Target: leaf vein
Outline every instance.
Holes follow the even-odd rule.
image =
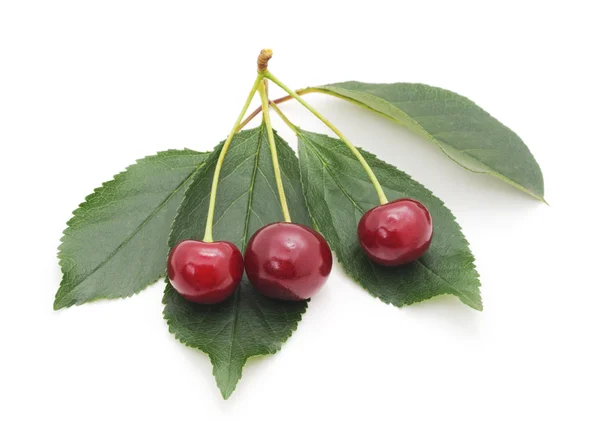
[[[130,241],[137,235],[140,231],[167,203],[171,199],[181,190],[184,186],[200,169],[204,165],[204,161],[193,170],[191,174],[184,179],[173,192],[168,195],[150,215],[146,218],[142,222],[124,241],[99,264],[91,271],[86,275],[85,275],[78,281],[71,286],[69,293],[73,291],[78,286],[95,273],[108,262]]]

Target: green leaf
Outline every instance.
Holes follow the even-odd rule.
[[[364,150],[360,150],[378,178],[387,196],[391,200],[407,197],[421,201],[429,208],[434,224],[434,236],[428,252],[416,262],[398,267],[384,267],[371,262],[362,251],[357,240],[357,225],[363,213],[380,204],[373,185],[357,160],[341,141],[328,136],[299,130],[299,151],[302,183],[311,216],[317,228],[327,239],[346,272],[375,297],[399,307],[443,294],[454,294],[465,304],[477,310],[482,310],[478,276],[473,263],[474,258],[455,218],[439,199],[423,186],[410,178],[407,174],[384,162]]]
[[[447,90],[422,84],[405,83],[385,84],[371,84],[353,81],[326,85],[307,89],[303,93],[320,92],[339,97],[369,109],[390,119],[429,139],[439,146],[448,157],[463,167],[473,172],[493,175],[544,202],[544,186],[542,172],[533,156],[521,138],[469,99]]]
[[[63,276],[54,304],[54,310],[98,299],[125,298],[137,293],[166,274],[167,243],[171,225],[183,197],[185,189],[208,155],[189,150],[169,150],[140,160],[98,188],[75,210],[62,239],[58,254]]]
[[[168,284],[163,301],[165,305],[164,314],[171,332],[184,344],[206,352],[213,363],[213,372],[222,395],[226,399],[232,394],[242,374],[242,368],[249,357],[275,353],[296,328],[307,306],[307,302],[285,302],[269,299],[257,293],[245,276],[232,298],[216,305],[200,305],[186,301]],[[252,234],[264,225],[282,220],[282,212],[279,202],[265,126],[241,132],[233,138],[223,166],[218,189],[213,229],[214,241],[225,240],[236,244],[243,252]],[[169,243],[172,247],[183,239],[202,239],[206,220],[212,178],[220,147],[209,157],[199,174],[188,189],[175,221]],[[280,137],[275,135],[284,184],[292,219],[297,223],[311,225],[302,191],[297,158],[294,153]]]

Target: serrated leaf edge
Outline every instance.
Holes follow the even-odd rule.
[[[257,357],[263,357],[267,355],[273,355],[280,351],[283,345],[292,335],[297,329],[299,324],[302,320],[302,318],[308,307],[310,300],[307,300],[303,309],[299,314],[299,320],[294,323],[290,330],[281,341],[275,350],[266,354],[256,355],[245,357],[242,363],[239,377],[229,392],[225,392],[216,378],[216,367],[213,359],[209,352],[197,346],[188,343],[182,340],[171,327],[171,320],[167,318],[165,311],[167,306],[166,299],[168,290],[171,289],[168,277],[165,279],[166,285],[162,302],[165,307],[163,310],[163,319],[166,321],[169,333],[173,335],[175,339],[187,347],[203,352],[208,356],[213,367],[212,373],[218,388],[224,400],[227,400],[232,395],[243,375],[243,370],[249,358]],[[249,190],[250,196],[250,206],[252,199],[252,191],[254,187],[254,179],[257,172],[253,172],[253,182]],[[212,151],[206,153],[213,153],[221,148],[224,142],[222,140]],[[247,235],[248,215],[245,222],[245,236],[244,243],[247,243]],[[168,238],[170,238],[173,231],[173,228],[177,215],[171,224],[171,231]],[[181,207],[186,198],[185,195],[177,211],[178,215]],[[264,122],[255,129],[261,128],[260,134],[263,133],[262,129],[264,126]],[[211,156],[207,156],[206,161],[201,165],[205,166]],[[239,297],[239,287],[235,294]],[[257,159],[259,154],[257,152]],[[186,190],[186,197],[188,192]]]
[[[415,303],[419,303],[441,295],[453,295],[459,299],[462,303],[478,311],[483,311],[483,305],[481,295],[478,302],[472,304],[464,299],[471,297],[467,295],[457,295],[454,293],[447,293],[429,296],[419,301],[397,302],[389,301],[382,299],[364,287],[362,283],[352,275],[347,273],[345,268],[336,254],[336,258],[344,272],[349,277],[371,295],[386,304],[391,304],[397,307],[407,306]],[[379,158],[375,155],[359,147],[356,148],[363,154],[375,158],[385,166],[402,172],[411,180],[420,186],[432,197],[436,199],[447,209],[466,243],[470,251],[470,245],[459,224],[454,215],[441,199],[435,195],[426,187],[419,182],[415,180],[408,174],[396,167]],[[477,280],[477,288],[481,288],[480,275],[476,268],[474,255],[471,252],[469,260]],[[318,229],[317,225],[313,216],[311,207],[305,193],[305,197],[310,216],[314,226]],[[301,168],[300,173],[301,183],[304,191],[305,183],[305,179]],[[302,135],[303,130],[298,127],[298,138]],[[321,135],[335,139],[329,135],[310,132],[316,135]],[[448,286],[453,287],[448,282],[442,279]],[[307,139],[303,140],[310,146]]]
[[[212,373],[218,388],[224,400],[227,400],[233,393],[236,389],[243,376],[243,370],[249,358],[264,357],[268,355],[273,355],[280,351],[285,343],[297,329],[308,307],[310,299],[306,301],[305,306],[302,311],[299,312],[300,316],[300,319],[294,323],[289,332],[285,334],[285,338],[281,340],[277,347],[274,351],[263,354],[245,357],[241,367],[240,375],[231,389],[229,393],[225,392],[221,387],[216,379],[216,367],[213,358],[209,352],[193,344],[188,343],[181,339],[171,327],[171,319],[168,319],[165,312],[166,308],[163,308],[163,318],[166,322],[170,334],[172,334],[175,339],[185,346],[196,351],[200,351],[208,356],[212,366],[213,366]],[[168,278],[166,278],[167,287],[163,296],[163,305],[167,306],[166,299],[167,293],[166,291],[170,286]]]
[[[66,277],[63,271],[63,264],[68,257],[63,256],[63,244],[73,223],[79,212],[83,211],[88,204],[89,206],[89,200],[106,187],[120,179],[123,176],[133,167],[141,163],[171,152],[186,152],[198,154],[207,154],[210,152],[199,152],[186,148],[182,150],[172,149],[156,152],[158,153],[140,158],[115,175],[111,179],[104,182],[91,193],[87,195],[77,208],[71,212],[72,216],[67,222],[67,226],[62,232],[57,254],[62,275],[61,281],[55,297],[53,308],[56,310],[80,305],[94,301],[105,299],[109,300],[114,299],[122,299],[129,298],[139,293],[165,276],[166,273],[162,273],[154,280],[150,283],[137,289],[133,292],[126,295],[110,295],[102,296],[86,300],[72,302],[63,305],[59,303],[59,297]],[[177,189],[177,191],[194,177],[205,162],[203,161],[181,184]],[[141,228],[155,212],[154,212],[135,229],[133,234],[128,237],[123,243],[128,242]],[[174,194],[171,194],[159,207],[171,199]],[[87,279],[88,275],[83,280]]]

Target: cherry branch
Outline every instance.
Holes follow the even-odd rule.
[[[236,133],[240,131],[255,117],[262,112],[262,106],[263,105],[259,106],[240,123],[236,132]],[[270,101],[270,103],[275,105],[291,100],[292,98],[289,94],[280,98]],[[307,88],[296,91],[297,94],[300,95],[306,94],[311,92],[314,90]]]

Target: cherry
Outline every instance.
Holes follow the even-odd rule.
[[[327,279],[332,269],[332,255],[329,246],[324,238],[317,232],[305,226],[297,224],[284,222],[268,224],[256,232],[249,241],[245,254],[245,266],[247,275],[255,289],[267,297],[285,300],[302,300],[310,298],[320,289]]]
[[[168,275],[172,285],[176,291],[189,301],[204,304],[213,304],[223,301],[233,293],[240,282],[243,274],[244,266],[242,254],[234,244],[222,241],[216,242],[207,242],[192,240],[184,240],[172,248],[168,260]]]
[[[415,200],[403,198],[376,207],[370,210],[363,215],[358,225],[358,239],[363,250],[372,261],[385,266],[394,266],[415,261],[425,253],[430,245],[433,233],[433,226],[430,213],[423,204]]]

